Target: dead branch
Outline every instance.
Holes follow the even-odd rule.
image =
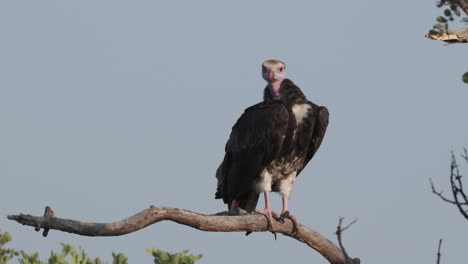
[[[464,29],[459,29],[449,30],[446,32],[439,34],[427,34],[424,36],[430,39],[437,40],[438,40],[446,42],[445,45],[447,45],[457,43],[467,43],[468,41],[468,28],[462,28]]]
[[[337,236],[340,248],[342,252],[344,258],[347,259],[348,262],[346,263],[353,264],[358,264],[360,263],[360,259],[356,258],[355,259],[351,259],[348,255],[344,247],[342,240],[342,233],[347,229],[358,220],[356,219],[349,223],[346,227],[342,228],[342,221],[345,219],[342,217],[339,218],[339,223],[337,227],[337,231],[335,233]]]
[[[454,155],[452,151],[451,168],[450,181],[451,183],[453,196],[457,206],[461,214],[468,220],[468,215],[467,210],[463,208],[463,206],[468,204],[468,197],[465,192],[463,188],[463,185],[461,180],[462,176],[459,171],[459,167],[456,161],[455,155]]]
[[[438,192],[435,188],[433,183],[431,179],[430,180],[432,191],[435,194],[444,201],[452,204],[456,205],[462,215],[468,220],[468,208],[466,208],[468,205],[468,196],[465,191],[463,187],[462,178],[456,158],[452,151],[450,171],[450,179],[451,187],[453,198],[453,200],[447,198],[442,195],[442,191]],[[468,164],[468,154],[466,149],[464,149],[464,154],[461,154],[461,156]]]
[[[59,218],[55,217],[52,210],[48,207],[44,216],[35,216],[24,214],[7,216],[8,219],[16,221],[21,224],[35,227],[37,231],[42,228],[45,230],[51,229],[86,236],[119,236],[134,232],[161,221],[168,220],[200,230],[204,231],[225,232],[263,232],[267,231],[267,222],[265,216],[258,214],[238,215],[234,216],[220,215],[209,215],[201,214],[181,209],[166,207],[156,207],[152,206],[142,211],[122,220],[110,223],[97,223]],[[297,233],[292,234],[293,226],[291,221],[287,219],[284,224],[276,224],[273,231],[293,238],[306,244],[318,252],[327,259],[330,264],[344,264],[353,263],[346,260],[341,250],[334,244],[317,232],[303,225],[299,226]],[[42,234],[47,237],[47,231]]]
[[[48,206],[46,206],[45,209],[43,217],[48,219],[55,218],[55,216],[53,210]],[[49,228],[44,228],[43,235],[45,238],[48,234],[49,230]],[[41,228],[38,224],[35,228],[36,233],[37,232],[40,231]]]
[[[455,201],[451,200],[447,198],[442,195],[443,192],[441,191],[437,191],[433,183],[431,178],[428,180],[430,180],[432,191],[435,195],[439,196],[443,201],[456,205],[458,203]],[[463,203],[462,205],[468,205]]]
[[[468,164],[468,151],[465,147],[464,150],[464,154],[461,154],[461,156]]]

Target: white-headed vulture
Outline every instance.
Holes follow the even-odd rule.
[[[218,182],[216,198],[221,199],[227,204],[230,212],[237,212],[241,209],[251,212],[255,212],[263,214],[267,217],[269,229],[273,228],[273,217],[280,222],[284,222],[284,217],[293,220],[295,232],[299,224],[296,218],[288,212],[288,201],[296,178],[316,153],[322,142],[328,125],[329,115],[326,107],[317,105],[308,100],[300,89],[290,80],[285,78],[285,64],[278,60],[267,60],[262,65],[262,76],[268,83],[264,91],[264,100],[246,109],[234,126],[225,147],[225,156],[217,171],[216,175]],[[272,211],[269,195],[271,191],[280,193],[282,197],[283,208],[280,217]],[[264,193],[265,203],[265,210],[255,210],[260,193]]]

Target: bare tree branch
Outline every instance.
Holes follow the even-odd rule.
[[[443,201],[454,204],[455,206],[457,203],[458,202],[448,199],[441,194],[444,192],[440,191],[441,192],[436,191],[436,190],[431,178],[429,179],[431,184],[432,192],[441,198]],[[468,205],[468,204],[461,204],[464,205]]]
[[[450,180],[452,188],[452,192],[457,206],[461,214],[468,220],[468,215],[467,210],[463,208],[463,206],[468,204],[468,197],[465,192],[463,188],[463,185],[461,180],[462,176],[459,171],[459,167],[456,161],[455,155],[454,155],[452,151],[451,167],[451,171]],[[462,199],[460,202],[460,198]]]
[[[134,232],[161,221],[166,220],[189,226],[202,231],[229,232],[262,232],[267,231],[267,222],[265,216],[258,214],[253,214],[232,216],[220,215],[205,215],[181,209],[166,207],[157,207],[151,206],[151,207],[122,220],[110,223],[98,223],[58,218],[55,216],[50,208],[46,208],[46,212],[45,216],[35,216],[22,214],[18,215],[11,215],[7,216],[8,219],[16,221],[21,224],[35,227],[37,231],[42,228],[45,230],[52,229],[87,236],[119,236]],[[327,259],[330,264],[343,264],[354,263],[346,260],[342,252],[337,246],[315,231],[302,225],[298,227],[298,232],[292,235],[293,225],[291,221],[287,219],[284,224],[276,224],[273,231],[291,237],[306,244],[318,252]],[[46,231],[42,235],[47,236]]]
[[[464,154],[461,154],[461,156],[468,164],[468,152],[466,148],[464,148]]]
[[[438,192],[435,188],[431,178],[430,180],[432,191],[435,194],[444,201],[452,204],[456,205],[462,215],[468,220],[468,196],[464,190],[462,180],[461,181],[462,176],[459,170],[459,166],[456,160],[454,153],[452,152],[451,160],[450,179],[451,187],[453,198],[453,200],[448,199],[442,195],[442,191]],[[464,154],[461,154],[461,157],[468,163],[468,152],[465,147]]]
[[[344,219],[345,218],[341,217],[339,219],[339,223],[337,227],[337,231],[335,233],[337,236],[340,248],[342,252],[344,259],[346,259],[348,264],[358,264],[360,263],[360,259],[357,258],[351,259],[348,255],[344,247],[342,240],[342,233],[353,224],[357,221],[357,218],[348,224],[346,227],[342,228],[342,223]]]
[[[55,218],[55,216],[53,210],[48,206],[46,206],[45,209],[43,217],[48,218],[48,219]],[[43,235],[45,238],[48,234],[49,230],[49,228],[44,228]],[[39,232],[41,228],[40,226],[36,226],[35,229],[35,231]]]
[[[437,260],[436,264],[440,264],[441,250],[442,239],[439,240],[438,251],[437,256]]]

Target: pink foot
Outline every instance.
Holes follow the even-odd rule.
[[[278,219],[280,218],[278,214],[271,210],[273,209],[269,208],[264,208],[266,209],[262,210],[255,209],[255,212],[266,216],[267,220],[267,230],[271,232],[274,236],[276,241],[277,237],[276,232],[272,230],[274,229],[273,218]]]
[[[293,227],[292,234],[296,234],[298,231],[299,223],[296,217],[290,214],[289,211],[286,211],[282,213],[278,221],[282,223],[284,223],[284,219],[287,218],[291,220],[293,224]]]
[[[298,231],[299,223],[296,217],[295,217],[289,213],[288,206],[288,201],[289,197],[287,196],[282,196],[283,208],[279,222],[284,223],[284,219],[287,218],[291,220],[293,224],[293,227],[292,234],[296,234]]]
[[[272,209],[269,196],[269,192],[267,191],[264,192],[265,204],[265,209],[263,210],[259,210],[255,209],[255,212],[261,214],[265,215],[267,218],[267,230],[273,233],[275,237],[275,241],[277,237],[276,235],[276,232],[273,231],[274,228],[273,223],[273,217],[275,217],[275,219],[278,219],[279,217]]]

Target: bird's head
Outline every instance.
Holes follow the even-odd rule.
[[[262,75],[265,80],[269,83],[275,82],[279,81],[280,82],[284,79],[285,75],[285,67],[286,69],[285,63],[279,60],[270,59],[262,63]]]
[[[285,76],[285,63],[279,60],[275,60],[271,59],[264,62],[263,61],[262,68],[262,75],[264,79],[268,82],[272,96],[277,99],[281,97],[280,92],[281,83],[283,80]]]

